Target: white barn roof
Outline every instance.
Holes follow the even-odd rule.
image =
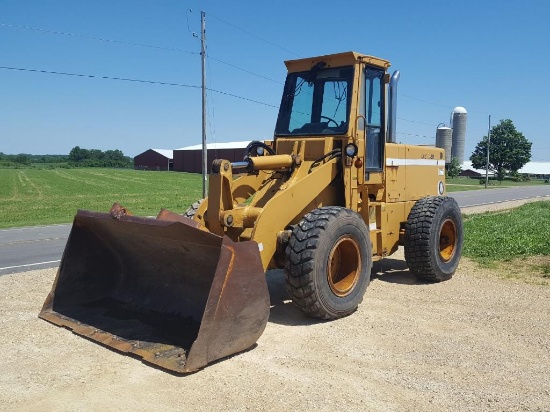
[[[471,170],[476,172],[482,175],[485,175],[485,169],[477,169],[473,168],[472,163],[471,161],[464,161],[462,165],[462,170]],[[494,172],[490,171],[489,171],[489,175],[492,176]]]
[[[533,174],[542,175],[546,174],[550,175],[550,162],[528,162],[523,168],[518,171],[520,173]]]
[[[169,159],[173,159],[173,150],[169,149],[150,149],[160,154]]]
[[[526,174],[532,174],[539,175],[550,174],[550,162],[528,162],[523,168],[518,171],[519,173]],[[485,176],[485,169],[473,169],[471,161],[465,161],[462,165],[462,170],[472,170],[477,172]],[[493,175],[493,172],[489,171],[489,175]]]

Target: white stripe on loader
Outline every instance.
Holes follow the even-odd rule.
[[[445,160],[429,159],[408,159],[390,158],[386,158],[386,166],[445,166]]]

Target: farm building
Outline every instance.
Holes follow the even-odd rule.
[[[546,178],[550,177],[550,162],[528,162],[523,168],[518,171],[521,174],[528,175],[532,177],[539,178]]]
[[[547,178],[550,174],[550,162],[528,162],[523,168],[518,171],[519,174],[526,175],[536,178]],[[471,161],[465,161],[462,165],[462,171],[459,176],[478,177],[485,177],[485,169],[474,169]],[[489,176],[493,176],[495,172],[489,171]]]
[[[485,176],[485,170],[483,169],[474,169],[471,161],[465,161],[462,165],[462,170],[459,176],[468,177],[480,177]],[[494,173],[491,171],[489,171],[489,176],[493,176]]]
[[[134,157],[134,168],[140,170],[149,170],[164,171],[173,170],[173,151],[166,149],[149,149],[144,152]]]
[[[202,145],[200,144],[173,150],[174,171],[194,173],[202,173]],[[210,168],[213,160],[219,158],[228,160],[234,162],[243,160],[244,150],[250,141],[242,142],[207,143],[207,171],[210,172]]]

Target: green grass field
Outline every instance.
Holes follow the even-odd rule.
[[[540,201],[524,205],[516,209],[472,215],[464,215],[464,245],[463,256],[471,258],[483,267],[494,269],[503,278],[520,280],[530,283],[550,285],[550,201]]]
[[[540,255],[546,256],[550,255],[550,201],[541,201],[527,204],[511,210],[470,215],[464,216],[464,227],[465,237],[463,254],[476,260],[481,263],[489,263],[495,261],[509,261],[516,258]]]
[[[181,213],[192,203],[202,197],[201,176],[197,174],[142,171],[122,169],[87,168],[81,169],[0,169],[0,228],[71,222],[77,210],[82,209],[107,212],[115,201],[120,203],[136,215],[145,216],[156,215],[162,207]]]
[[[72,169],[41,167],[40,168],[0,169],[0,228],[70,222],[77,209],[85,209],[99,211],[107,211],[116,200],[138,215],[156,215],[161,208],[182,212],[192,203],[201,197],[201,175],[170,172],[148,172],[123,169],[85,168]],[[458,178],[447,180],[447,192],[465,190],[484,189],[477,179]],[[504,181],[502,187],[539,184],[543,184],[541,180],[521,183]]]

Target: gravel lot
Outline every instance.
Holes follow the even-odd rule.
[[[175,376],[144,364],[140,360],[117,353],[36,318],[55,277],[55,269],[0,276],[0,371],[0,411],[113,411],[232,410],[421,411],[550,411],[550,287],[503,280],[463,259],[454,279],[440,284],[425,284],[417,281],[407,270],[401,250],[375,267],[371,284],[359,311],[346,318],[330,322],[316,322],[302,315],[286,298],[283,274],[278,270],[267,274],[272,303],[270,319],[265,332],[253,349],[216,363],[192,375]]]

